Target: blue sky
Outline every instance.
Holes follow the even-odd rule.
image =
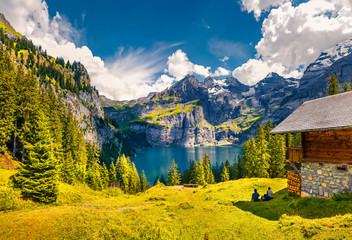
[[[108,59],[121,47],[128,48],[151,48],[159,42],[170,43],[182,43],[178,46],[167,50],[168,56],[180,47],[192,61],[202,65],[209,66],[215,69],[220,66],[234,68],[244,63],[256,53],[254,47],[261,37],[261,28],[262,20],[256,21],[252,14],[241,11],[241,6],[233,0],[218,0],[190,0],[168,1],[162,0],[140,1],[133,0],[101,1],[99,3],[80,0],[76,1],[60,0],[62,1],[47,0],[50,16],[55,16],[56,12],[68,18],[75,28],[82,30],[81,38],[77,43],[81,45],[87,45],[95,55]],[[219,61],[226,56],[230,57],[228,61]]]
[[[125,100],[146,96],[150,92],[161,91],[180,80],[188,74],[194,74],[201,80],[209,75],[221,79],[231,76],[248,85],[254,85],[272,71],[284,77],[300,78],[307,66],[318,58],[321,52],[347,39],[352,37],[352,4],[351,0],[188,0],[151,0],[147,1],[127,0],[76,1],[60,0],[0,0],[0,10],[17,31],[31,39],[37,45],[41,45],[50,55],[62,57],[67,60],[82,62],[87,69],[93,85],[104,95],[112,99]]]

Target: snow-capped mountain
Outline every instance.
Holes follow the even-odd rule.
[[[214,77],[208,77],[203,81],[199,81],[193,76],[188,76],[171,87],[149,98],[148,101],[117,108],[111,107],[105,107],[105,114],[115,121],[120,122],[135,132],[139,132],[150,145],[192,145],[212,143],[218,144],[231,142],[235,143],[244,142],[255,130],[259,120],[263,125],[269,120],[277,124],[286,117],[299,106],[301,102],[319,97],[325,96],[325,91],[328,85],[328,80],[332,74],[336,75],[340,82],[352,80],[352,39],[349,39],[323,52],[315,62],[309,65],[301,79],[285,78],[275,73],[270,73],[263,79],[253,86],[244,85],[234,78],[218,79]]]
[[[334,63],[340,59],[349,55],[352,53],[352,38],[346,40],[345,41],[335,45],[335,46],[328,49],[322,52],[316,61],[308,66],[306,71],[308,72],[312,72],[323,71]]]

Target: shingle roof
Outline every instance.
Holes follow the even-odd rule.
[[[348,92],[325,97],[305,102],[275,128],[269,134],[289,133],[300,132],[305,132],[336,129],[352,128],[352,92]]]

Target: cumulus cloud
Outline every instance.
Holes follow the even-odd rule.
[[[210,67],[206,67],[192,63],[187,56],[186,53],[179,49],[174,53],[170,56],[168,58],[167,67],[168,68],[164,71],[167,72],[177,80],[180,80],[189,74],[196,74],[205,77],[211,75],[210,71]]]
[[[231,74],[231,71],[228,70],[224,68],[220,67],[218,67],[215,71],[213,75],[214,76],[216,77],[227,76]]]
[[[180,49],[174,53],[170,56],[168,57],[167,68],[166,70],[165,68],[165,73],[167,73],[172,76],[173,76],[175,81],[179,81],[180,80],[189,74],[194,74],[199,75],[203,77],[214,76],[216,77],[227,76],[231,74],[231,71],[228,70],[224,68],[220,67],[217,68],[214,73],[211,72],[211,68],[209,67],[204,67],[204,66],[192,63],[187,56],[187,54]]]
[[[284,77],[296,77],[294,78],[300,77],[301,73],[296,70],[292,71],[293,72],[286,73],[286,68],[282,65],[278,63],[273,63],[271,64],[265,61],[256,59],[250,59],[249,61],[233,71],[233,76],[243,83],[247,85],[253,85],[267,76],[267,74],[271,72],[275,72]]]
[[[254,16],[258,21],[263,11],[267,11],[270,10],[271,7],[275,7],[287,2],[291,1],[289,0],[242,0],[240,1],[243,12],[244,11],[246,11],[249,13],[253,12]]]
[[[312,0],[309,2],[303,3],[296,7],[292,7],[291,3],[287,3],[277,9],[272,10],[269,16],[263,23],[262,29],[263,37],[256,47],[258,57],[262,57],[263,59],[281,63],[287,67],[289,72],[295,69],[301,64],[305,65],[312,62],[319,56],[320,52],[337,44],[352,36],[352,5],[350,0],[331,1],[327,0]]]
[[[319,56],[322,51],[331,47],[340,42],[341,42],[352,36],[352,3],[348,0],[335,1],[325,0],[312,0],[306,3],[303,3],[295,7],[289,2],[286,3],[276,9],[273,9],[263,23],[262,28],[263,37],[255,47],[257,51],[256,59],[252,59],[233,71],[233,76],[238,78],[242,83],[249,84],[253,84],[261,79],[274,70],[280,74],[287,77],[295,77],[300,76],[302,72],[298,73],[297,69],[302,69],[302,71]]]
[[[72,62],[79,61],[83,63],[87,69],[90,75],[92,83],[100,92],[110,98],[118,100],[127,100],[145,96],[150,92],[155,91],[160,91],[172,84],[173,78],[164,75],[155,81],[157,73],[161,72],[165,68],[166,64],[162,61],[167,58],[164,51],[179,44],[158,44],[153,48],[148,51],[142,48],[136,49],[128,49],[120,48],[114,57],[105,62],[99,57],[95,56],[87,46],[79,47],[75,44],[79,38],[79,30],[73,28],[69,21],[58,13],[52,18],[49,17],[47,2],[39,0],[22,0],[17,1],[7,0],[2,0],[0,3],[1,10],[17,31],[31,39],[36,45],[40,45],[52,56],[59,56]],[[199,67],[199,71],[204,70]],[[82,16],[82,21],[84,20],[84,16]]]

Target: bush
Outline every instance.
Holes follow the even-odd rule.
[[[20,205],[20,192],[16,191],[11,188],[4,186],[0,186],[0,211],[13,210],[19,207]]]
[[[352,192],[349,192],[348,189],[345,189],[344,191],[337,193],[331,195],[331,198],[336,201],[345,201],[352,200]]]

